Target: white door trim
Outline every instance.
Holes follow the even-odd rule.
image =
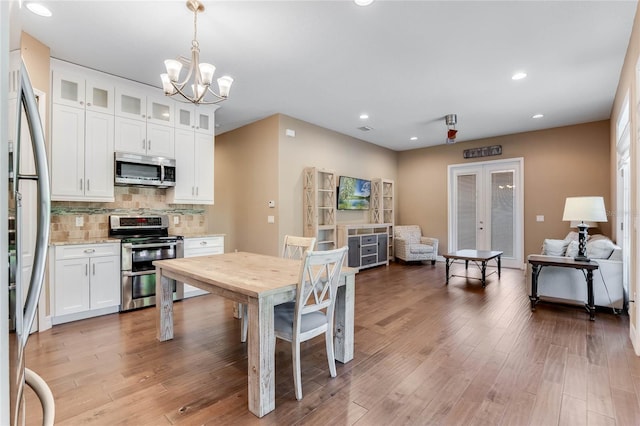
[[[488,168],[493,169],[503,166],[514,166],[518,169],[515,177],[518,190],[515,192],[516,200],[516,221],[514,229],[515,235],[514,248],[514,255],[511,260],[503,258],[503,265],[505,266],[523,269],[525,264],[524,261],[524,157],[514,158],[485,161],[448,165],[448,192],[447,196],[448,218],[448,245],[449,251],[453,251],[453,247],[455,247],[456,235],[455,230],[453,226],[456,222],[454,215],[456,210],[454,205],[455,201],[454,193],[455,183],[455,176],[461,172],[467,170],[471,173],[475,170]]]

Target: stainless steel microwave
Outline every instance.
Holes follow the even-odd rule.
[[[148,156],[129,153],[115,152],[115,162],[114,181],[116,185],[136,185],[153,186],[161,188],[165,188],[175,186],[176,168],[176,160],[163,157]]]

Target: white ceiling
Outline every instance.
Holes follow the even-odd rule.
[[[358,7],[351,1],[204,1],[206,11],[197,18],[202,61],[217,65],[216,77],[227,73],[235,79],[229,98],[216,113],[219,134],[277,113],[281,113],[397,151],[442,144],[446,136],[445,115],[454,112],[458,117],[458,142],[605,119],[609,117],[636,10],[637,1],[376,1],[368,7]],[[19,12],[23,30],[51,47],[51,56],[159,87],[164,59],[189,55],[194,19],[182,1],[44,1],[54,13],[52,18],[38,17],[25,10]],[[529,73],[526,79],[514,82],[510,76],[521,69]],[[364,125],[374,128],[369,133],[356,129]],[[545,114],[543,119],[531,119],[535,113]],[[371,117],[363,122],[359,114],[367,113]]]

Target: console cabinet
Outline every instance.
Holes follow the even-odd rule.
[[[53,310],[52,315],[52,324],[58,324],[119,311],[121,286],[120,265],[120,243],[106,243],[104,244],[80,244],[58,245],[54,247],[53,254],[52,268],[53,284],[51,293]]]
[[[351,225],[338,225],[338,246],[348,245],[347,266],[360,269],[381,265],[388,265],[389,261],[388,250],[388,237],[390,224],[355,224]]]

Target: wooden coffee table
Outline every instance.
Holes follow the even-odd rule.
[[[465,249],[452,252],[444,255],[446,263],[446,284],[448,285],[450,276],[456,276],[469,278],[480,279],[483,287],[486,287],[486,268],[488,260],[496,259],[497,265],[497,270],[498,278],[500,278],[501,272],[501,256],[504,251],[493,251],[479,250]],[[450,275],[450,265],[455,262],[455,260],[465,260],[465,270],[468,269],[469,260],[473,262],[478,266],[481,271],[481,278],[455,275]],[[479,261],[481,265],[477,265]]]

